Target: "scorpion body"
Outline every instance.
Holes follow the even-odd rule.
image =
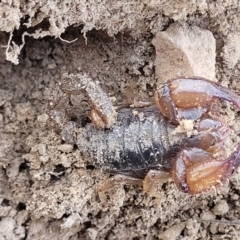
[[[97,82],[93,81],[87,74],[65,75],[66,80],[61,83],[57,84],[51,95],[49,103],[49,116],[51,121],[60,132],[63,140],[77,145],[84,156],[96,166],[102,169],[121,176],[133,183],[142,179],[144,191],[154,194],[153,186],[161,183],[162,179],[171,176],[179,190],[192,194],[200,193],[227,180],[240,165],[240,146],[229,156],[224,145],[226,139],[230,133],[230,127],[223,121],[219,112],[219,100],[227,100],[240,109],[240,98],[237,94],[215,82],[197,77],[188,78],[184,77],[170,80],[155,91],[154,99],[156,105],[150,104],[141,108],[128,108],[116,111],[110,99]],[[88,97],[91,108],[89,116],[91,123],[80,126],[76,121],[72,121],[67,111],[71,95],[77,95],[84,91]],[[101,187],[101,191],[119,183],[119,178],[109,180]],[[188,129],[178,130],[188,121],[192,122],[192,128],[188,133]]]
[[[139,178],[144,178],[149,170],[160,170],[168,172],[172,169],[173,159],[181,147],[182,137],[170,137],[176,127],[160,114],[156,106],[152,106],[145,109],[123,109],[118,112],[115,123],[113,125],[110,129],[98,130],[93,124],[89,124],[82,128],[81,133],[77,135],[78,138],[76,142],[79,149],[90,157],[93,161],[95,166],[98,166],[105,170],[112,172]]]

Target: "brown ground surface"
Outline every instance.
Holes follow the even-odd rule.
[[[120,187],[114,191],[105,205],[101,204],[96,191],[99,182],[109,175],[91,166],[89,161],[82,159],[79,150],[63,142],[54,130],[43,124],[50,90],[65,72],[72,73],[82,71],[89,73],[93,79],[98,79],[111,96],[115,96],[117,104],[124,100],[124,85],[137,81],[139,91],[151,95],[158,82],[154,69],[155,50],[151,42],[157,32],[168,29],[171,24],[178,21],[210,30],[216,39],[216,79],[240,94],[239,82],[240,78],[240,31],[239,27],[240,11],[237,1],[224,1],[220,3],[202,0],[200,5],[190,1],[142,1],[138,2],[120,1],[102,1],[98,4],[91,1],[81,1],[81,5],[73,1],[26,1],[4,1],[0,5],[0,39],[1,43],[0,74],[0,231],[0,239],[149,239],[240,239],[240,172],[238,172],[220,188],[195,196],[189,196],[178,191],[172,182],[168,182],[162,186],[160,199],[151,198],[143,192],[141,187],[131,186]],[[239,131],[240,116],[227,103],[226,108],[233,131],[231,139],[232,143],[240,142]],[[21,50],[18,66],[4,59],[6,47],[12,29],[13,36],[9,45],[7,58],[16,63],[18,49],[13,42],[20,46],[22,42],[21,37],[24,32],[32,33],[31,37],[25,37],[25,44]],[[70,41],[77,38],[76,42],[68,43],[56,38],[60,36]]]

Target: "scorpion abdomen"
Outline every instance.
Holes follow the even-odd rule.
[[[93,161],[94,165],[98,166],[105,170],[115,173],[119,173],[135,177],[143,178],[149,170],[157,170],[159,169],[169,171],[172,167],[172,163],[171,159],[177,154],[179,146],[178,144],[170,144],[169,138],[170,132],[176,127],[160,114],[156,106],[153,106],[148,108],[132,109],[123,109],[119,111],[115,123],[110,129],[102,130],[97,129],[94,125],[90,124],[84,127],[83,135],[78,138],[77,144],[79,149],[83,149]]]

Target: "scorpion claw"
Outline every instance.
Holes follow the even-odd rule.
[[[192,194],[196,194],[205,191],[211,187],[215,186],[220,184],[230,177],[235,170],[239,167],[240,163],[240,145],[237,150],[231,156],[224,160],[219,160],[213,157],[208,153],[202,150],[197,148],[187,149],[182,151],[178,154],[177,159],[175,165],[173,169],[173,177],[176,184],[179,189],[184,192]]]
[[[227,88],[222,86],[218,83],[212,82],[206,79],[197,77],[189,78],[183,78],[175,79],[169,81],[155,92],[155,100],[158,107],[161,113],[170,120],[173,124],[178,124],[180,120],[184,118],[188,118],[185,116],[190,116],[189,118],[195,120],[199,118],[203,113],[210,109],[211,104],[213,103],[214,99],[223,99],[230,102],[240,109],[240,99],[238,95],[231,91]]]

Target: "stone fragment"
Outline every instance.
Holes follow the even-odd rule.
[[[177,23],[169,27],[166,31],[158,32],[153,40],[153,44],[156,50],[156,56],[155,63],[156,75],[160,83],[164,83],[168,80],[180,76],[197,76],[206,78],[211,80],[215,80],[215,72],[216,42],[211,32],[200,28],[195,26],[189,26],[186,24],[181,24]]]

